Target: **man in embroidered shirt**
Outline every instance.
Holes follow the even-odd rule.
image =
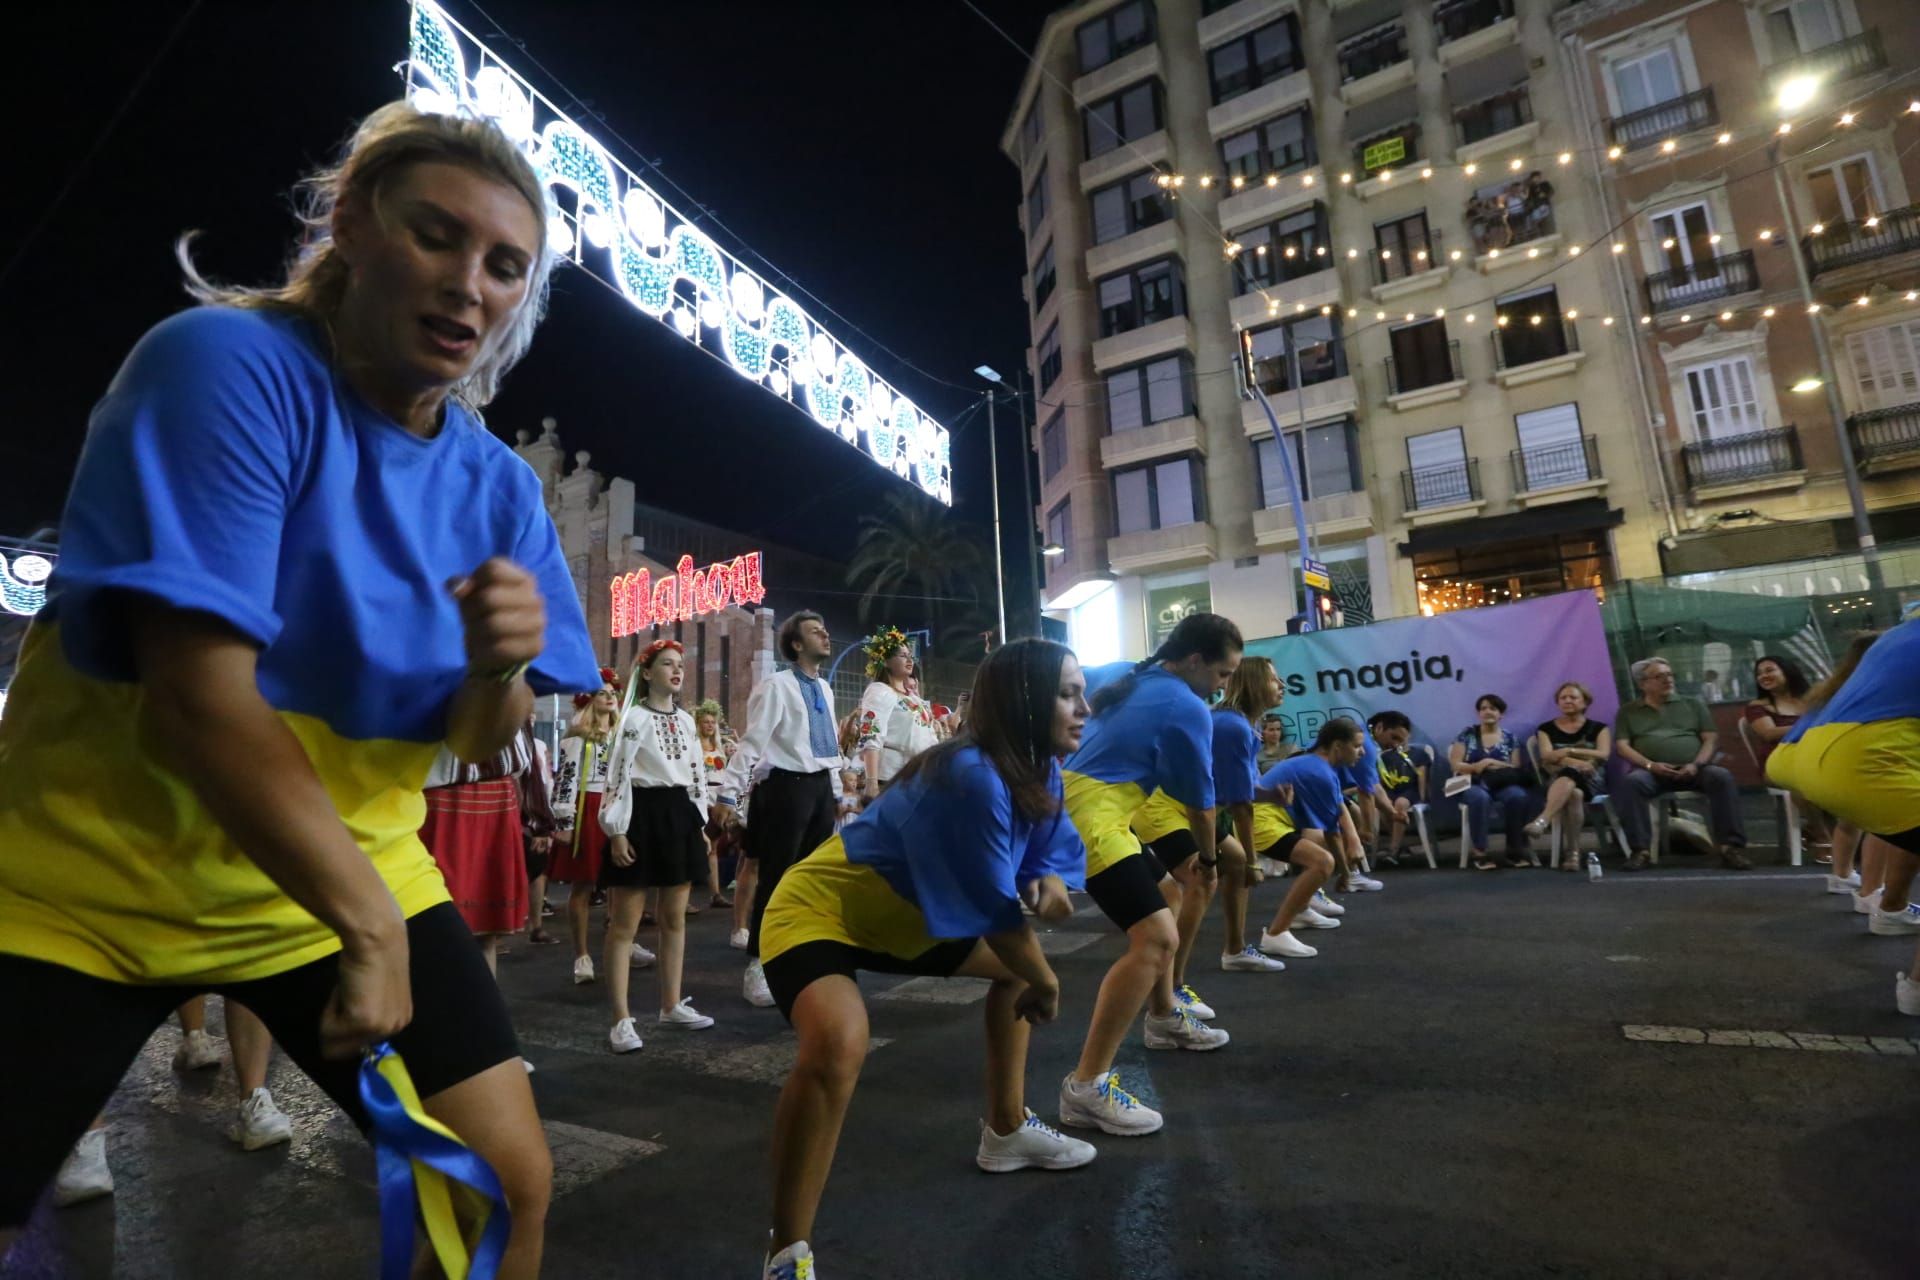
[[[790,665],[755,687],[749,699],[746,729],[720,783],[720,805],[729,805],[752,785],[752,816],[745,839],[744,856],[757,860],[758,872],[747,949],[751,958],[743,980],[743,994],[750,1004],[768,1008],[774,1003],[758,959],[762,916],[786,869],[831,838],[840,790],[838,732],[831,688],[820,676],[820,668],[831,653],[831,638],[819,614],[804,610],[785,620],[778,634],[776,651]]]

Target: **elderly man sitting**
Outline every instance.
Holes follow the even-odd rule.
[[[1616,751],[1633,768],[1622,791],[1621,817],[1630,849],[1627,871],[1644,870],[1650,863],[1652,800],[1663,792],[1700,791],[1708,798],[1711,830],[1723,866],[1740,871],[1752,867],[1742,851],[1746,842],[1740,813],[1738,789],[1729,770],[1713,764],[1718,735],[1706,705],[1694,698],[1675,697],[1675,674],[1666,659],[1651,658],[1632,663],[1631,677],[1641,696],[1621,709],[1617,720]]]

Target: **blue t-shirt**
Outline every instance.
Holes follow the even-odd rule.
[[[969,745],[953,754],[942,777],[923,772],[885,791],[876,803],[840,833],[848,862],[874,869],[900,897],[915,905],[926,918],[928,931],[935,938],[965,938],[1017,929],[1023,921],[1018,887],[1048,875],[1057,875],[1072,889],[1084,888],[1085,847],[1064,809],[1062,779],[1057,764],[1052,769],[1048,787],[1058,807],[1055,813],[1035,823],[1021,813],[999,772],[977,747]]]
[[[1315,752],[1303,752],[1273,766],[1259,779],[1262,789],[1274,789],[1284,784],[1293,786],[1293,801],[1288,809],[1298,830],[1317,829],[1327,833],[1337,830],[1343,807],[1341,779],[1337,770],[1326,758]]]
[[[1856,669],[1830,701],[1818,711],[1797,721],[1784,741],[1797,742],[1809,728],[1828,723],[1859,724],[1920,717],[1920,618],[1901,623],[1880,636],[1862,657]]]
[[[1371,795],[1379,784],[1378,764],[1379,750],[1370,732],[1363,734],[1363,749],[1361,757],[1353,766],[1337,767],[1336,771],[1344,788],[1356,788],[1361,795]]]
[[[1252,803],[1259,780],[1258,755],[1260,747],[1260,735],[1243,713],[1229,708],[1218,708],[1213,711],[1212,751],[1216,806]]]
[[[1087,696],[1091,699],[1100,689],[1130,674],[1137,675],[1133,689],[1121,705],[1092,717],[1086,725],[1080,749],[1064,764],[1066,769],[1108,784],[1134,784],[1148,796],[1156,789],[1193,808],[1208,809],[1215,805],[1212,759],[1213,725],[1209,708],[1185,683],[1156,664],[1136,673],[1135,664],[1120,662],[1087,670]]]

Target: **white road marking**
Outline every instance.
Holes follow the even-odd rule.
[[[1754,876],[1743,876],[1737,873],[1638,876],[1622,872],[1615,878],[1617,883],[1656,885],[1680,883],[1710,883],[1747,886],[1791,884],[1825,879],[1824,873],[1800,873]]]
[[[937,1004],[970,1004],[985,998],[991,985],[988,979],[965,977],[944,978],[924,976],[913,978],[872,996],[875,1001],[904,1001]]]
[[[1816,1052],[1847,1052],[1872,1056],[1909,1057],[1920,1054],[1920,1037],[1909,1038],[1748,1029],[1711,1029],[1643,1024],[1622,1024],[1623,1035],[1628,1041],[1811,1051]]]
[[[1048,932],[1038,935],[1041,948],[1044,954],[1051,956],[1070,954],[1078,951],[1100,940],[1104,934],[1097,932]]]

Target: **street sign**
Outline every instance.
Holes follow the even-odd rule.
[[[1304,586],[1316,591],[1326,592],[1332,589],[1327,567],[1319,561],[1303,557],[1301,563],[1301,575]]]
[[[1398,135],[1369,145],[1363,151],[1363,168],[1368,172],[1400,162],[1406,157],[1407,143],[1405,135]]]

